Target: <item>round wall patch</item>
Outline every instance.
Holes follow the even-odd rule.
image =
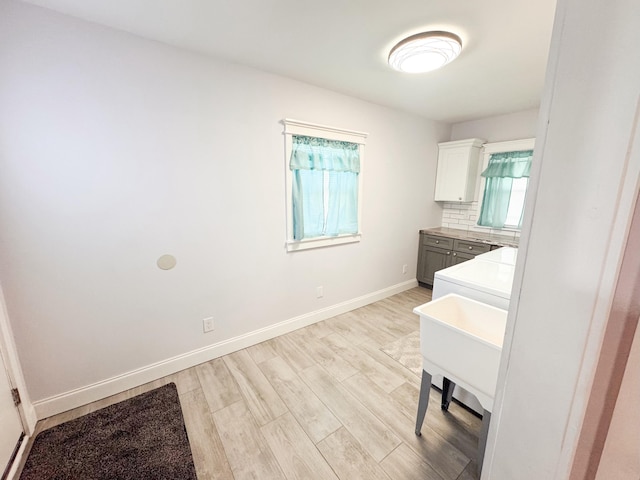
[[[175,257],[171,255],[167,254],[160,256],[157,261],[157,265],[160,269],[164,270],[168,270],[174,268],[177,262]]]

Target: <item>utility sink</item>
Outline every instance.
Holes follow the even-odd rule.
[[[438,299],[417,307],[413,311],[420,316],[420,346],[423,359],[423,369],[432,375],[441,374],[476,396],[485,410],[492,411],[493,399],[495,392],[507,316],[507,311],[455,294],[448,294]]]

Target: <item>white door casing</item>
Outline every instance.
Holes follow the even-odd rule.
[[[18,411],[14,404],[11,392],[11,386],[1,350],[0,350],[0,472],[4,471],[20,439],[23,429]]]

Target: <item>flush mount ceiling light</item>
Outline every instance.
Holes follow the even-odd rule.
[[[459,54],[462,48],[461,39],[453,33],[441,31],[432,31],[413,35],[404,39],[394,46],[390,52],[388,59],[389,65],[396,70],[408,73],[422,73],[437,69],[453,61]]]

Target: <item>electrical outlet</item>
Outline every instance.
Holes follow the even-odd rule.
[[[405,274],[407,273],[407,268],[408,268],[407,264],[404,264],[402,267],[402,273]]]
[[[317,298],[322,298],[323,296],[323,288],[322,286],[318,286],[316,289],[316,294]]]
[[[213,317],[209,317],[204,319],[203,320],[203,332],[206,333],[214,330],[214,319]]]

